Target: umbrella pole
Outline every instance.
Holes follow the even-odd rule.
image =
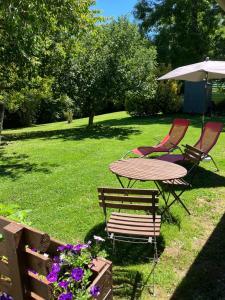
[[[205,95],[206,95],[203,102],[203,107],[202,122],[202,131],[203,131],[205,120],[205,116],[206,102],[208,98],[208,72],[206,72],[205,75]]]

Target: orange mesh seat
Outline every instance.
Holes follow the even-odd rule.
[[[203,154],[201,160],[202,160],[208,157],[211,159],[215,166],[217,171],[219,170],[214,160],[211,155],[209,155],[210,150],[214,147],[219,137],[219,136],[223,129],[223,123],[219,122],[207,122],[204,127],[202,131],[201,135],[199,139],[193,147],[194,148],[202,152]],[[176,162],[184,160],[184,155],[167,154],[159,157],[157,157],[157,159],[171,162],[176,163]]]
[[[157,152],[166,152],[168,153],[172,151],[177,148],[178,145],[183,138],[187,130],[189,125],[189,121],[185,119],[174,119],[172,126],[169,132],[159,144],[154,146],[142,146],[131,150],[127,152],[123,158],[129,153],[132,153],[137,155],[141,157],[146,156],[152,153]]]

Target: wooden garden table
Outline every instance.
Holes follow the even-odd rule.
[[[124,159],[116,161],[110,164],[109,168],[111,172],[115,174],[120,183],[122,187],[125,187],[121,180],[121,176],[128,179],[128,183],[127,187],[131,187],[137,181],[154,181],[158,188],[157,182],[167,180],[173,180],[178,179],[183,177],[187,174],[187,170],[183,167],[179,165],[173,163],[155,159],[139,158],[132,158],[128,159]]]

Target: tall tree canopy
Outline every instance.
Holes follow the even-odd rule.
[[[217,2],[212,0],[139,0],[135,8],[135,16],[140,22],[140,26],[143,32],[149,36],[155,43],[157,47],[159,62],[170,64],[175,67],[203,60],[207,56],[214,59],[224,57],[225,53],[225,23],[224,12],[219,8]]]
[[[135,94],[135,99],[142,99],[147,96],[149,102],[155,93],[155,73],[156,65],[155,61],[156,53],[155,49],[146,38],[141,36],[136,25],[131,23],[125,18],[121,18],[118,20],[105,25],[98,26],[96,30],[88,33],[82,37],[74,49],[74,52],[61,74],[58,84],[64,92],[73,100],[75,104],[81,111],[83,115],[89,116],[89,125],[93,125],[93,119],[95,114],[101,112],[108,102],[124,102],[127,97],[132,98]]]
[[[66,59],[70,54],[72,49],[76,43],[79,36],[94,26],[96,21],[100,19],[95,17],[95,12],[89,8],[96,2],[91,0],[4,0],[0,2],[0,94],[1,98],[6,99],[10,108],[17,110],[26,99],[32,100],[31,90],[44,90],[48,84],[50,90],[56,74],[58,74],[63,66]],[[19,92],[21,97],[17,96]]]

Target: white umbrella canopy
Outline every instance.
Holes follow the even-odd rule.
[[[174,69],[174,70],[160,77],[158,80],[162,80],[173,79],[179,80],[196,81],[208,80],[213,79],[220,79],[225,78],[225,61],[215,61],[207,60],[202,62],[188,65]]]

